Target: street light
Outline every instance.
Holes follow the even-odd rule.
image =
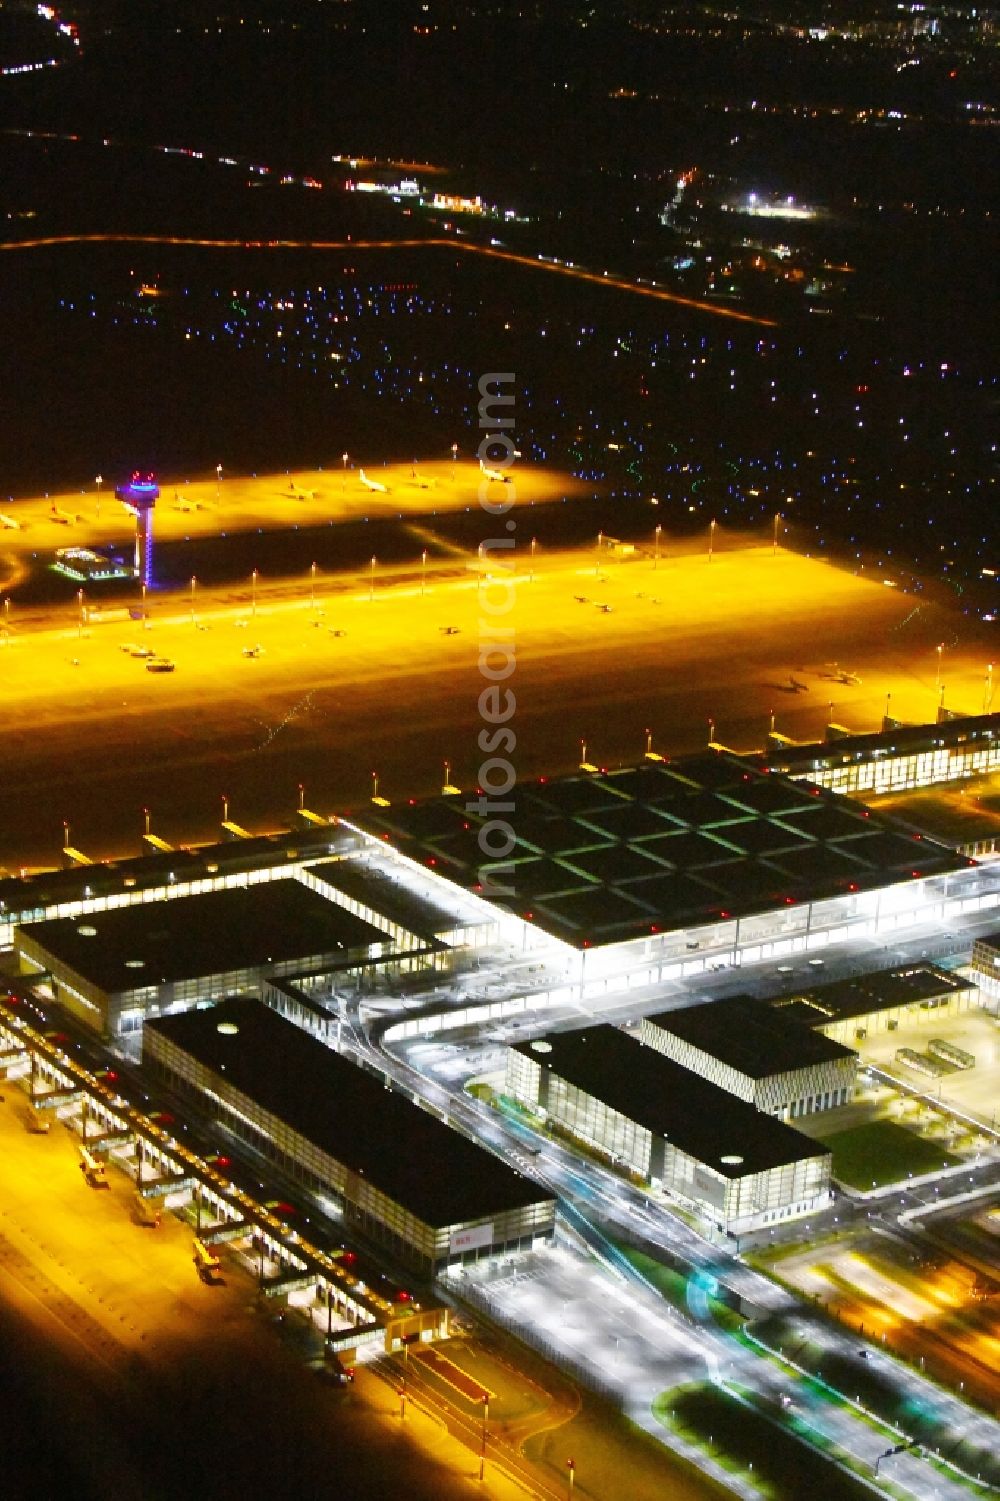
[[[95,476],[95,483],[97,490],[96,512],[98,521],[100,518],[100,503],[101,487],[103,483],[103,476],[99,474]]]
[[[944,643],[939,643],[935,648],[937,660],[936,663],[936,671],[935,692],[939,692],[941,680],[942,658]]]
[[[370,562],[370,602],[373,602],[374,596],[375,572],[377,558],[373,555]]]
[[[82,639],[85,615],[84,592],[82,587],[77,591],[78,611],[78,637]]]
[[[537,538],[532,536],[530,544],[530,556],[529,581],[533,583],[534,579],[534,572],[535,558],[537,546]]]
[[[315,611],[315,585],[317,565],[315,561],[310,564],[310,607],[311,611]]]
[[[568,1493],[571,1498],[574,1494],[575,1482],[575,1460],[571,1458],[567,1460],[568,1483]]]
[[[480,1399],[483,1405],[481,1445],[479,1476],[480,1481],[484,1480],[487,1439],[487,1429],[489,1409],[489,1394],[484,1392]]]
[[[423,549],[421,557],[421,597],[425,596],[426,582],[427,549]]]
[[[710,563],[712,561],[714,546],[714,538],[717,521],[714,518],[710,523],[710,533],[708,558]]]
[[[190,581],[190,601],[191,621],[192,625],[196,625],[196,589],[197,581],[196,576],[192,575]]]
[[[451,445],[451,450],[453,462],[452,481],[454,481],[457,468],[458,446],[457,441]]]
[[[346,472],[349,456],[349,455],[346,451],[342,453],[343,475],[342,486],[346,491]]]
[[[776,555],[778,546],[778,532],[780,520],[780,513],[776,513],[774,517],[773,544],[773,555]]]
[[[256,590],[257,586],[258,570],[255,568],[252,572],[252,619],[256,617]]]
[[[216,464],[217,488],[217,503],[219,503],[221,498],[221,485],[222,467],[221,463]]]
[[[658,567],[660,552],[660,537],[662,528],[659,524],[655,527],[654,536],[654,570]]]

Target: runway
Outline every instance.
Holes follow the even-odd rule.
[[[657,751],[674,754],[717,740],[739,750],[762,746],[770,725],[800,740],[820,738],[829,717],[862,731],[877,727],[888,700],[899,719],[933,720],[937,704],[935,644],[948,635],[947,702],[970,713],[980,711],[983,665],[974,625],[928,604],[915,614],[912,597],[792,552],[752,547],[708,556],[598,558],[593,550],[533,556],[521,548],[510,584],[501,584],[501,565],[450,558],[424,574],[418,565],[384,586],[377,571],[261,584],[251,589],[155,599],[147,629],[125,618],[83,625],[72,610],[40,630],[10,634],[0,651],[6,726],[0,745],[0,864],[9,869],[58,863],[66,821],[74,844],[96,859],[138,850],[148,807],[154,832],[173,844],[215,837],[226,796],[231,817],[254,831],[291,825],[302,785],[306,805],[325,815],[365,804],[377,771],[382,794],[394,800],[439,790],[448,763],[453,784],[472,790],[481,764],[481,653],[491,640],[509,643],[515,666],[506,684],[515,694],[513,763],[520,779],[571,770],[582,757],[609,767],[641,758],[650,730]],[[128,646],[170,658],[174,672],[152,674]],[[495,671],[504,659],[486,654]]]

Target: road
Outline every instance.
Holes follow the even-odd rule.
[[[187,246],[209,249],[268,251],[309,250],[316,251],[348,251],[352,254],[372,250],[437,247],[452,253],[459,251],[519,266],[532,271],[553,274],[633,295],[681,306],[698,313],[759,327],[776,327],[775,320],[675,293],[603,271],[597,272],[568,263],[513,252],[476,243],[467,239],[436,237],[378,240],[291,240],[248,241],[241,239],[129,234],[97,233],[93,234],[53,236],[0,243],[0,251],[23,252],[45,248],[86,244],[122,244]]]
[[[564,1218],[579,1229],[599,1264],[596,1268],[584,1257],[538,1258],[527,1276],[515,1271],[497,1288],[489,1271],[481,1293],[496,1316],[537,1344],[543,1330],[548,1351],[576,1371],[583,1356],[602,1388],[618,1387],[633,1419],[667,1442],[671,1439],[651,1416],[650,1405],[658,1392],[692,1378],[692,1365],[704,1364],[706,1379],[749,1389],[778,1412],[791,1393],[794,1412],[826,1442],[870,1472],[886,1447],[913,1436],[964,1463],[981,1464],[1000,1438],[996,1424],[901,1365],[880,1355],[880,1372],[898,1398],[922,1414],[919,1435],[872,1428],[870,1419],[848,1400],[823,1401],[786,1366],[761,1359],[755,1351],[705,1322],[693,1341],[685,1318],[674,1313],[665,1318],[662,1301],[619,1253],[615,1241],[635,1239],[722,1281],[767,1312],[766,1323],[789,1331],[789,1339],[822,1338],[848,1371],[857,1361],[858,1336],[804,1322],[795,1299],[726,1250],[708,1243],[680,1220],[647,1203],[644,1194],[613,1173],[580,1157],[557,1141],[538,1137],[514,1118],[501,1118],[463,1091],[464,1080],[484,1067],[482,1039],[469,1041],[466,1067],[451,1065],[449,1044],[435,1040],[407,1045],[405,1060],[373,1045],[360,1012],[345,1003],[346,1047],[377,1063],[400,1085],[416,1091],[449,1119],[540,1180],[559,1196]],[[886,1460],[887,1474],[917,1496],[961,1496],[966,1482],[910,1450]],[[985,1161],[962,1180],[995,1177],[997,1163]],[[629,1338],[638,1340],[625,1368],[624,1350],[623,1309]],[[892,1204],[896,1213],[904,1212],[917,1189]],[[373,1034],[384,1030],[386,1011],[379,1005]],[[908,945],[903,941],[892,958],[905,961]],[[576,1324],[566,1313],[571,1304],[579,1310]],[[619,1312],[608,1322],[609,1306]],[[503,973],[502,961],[491,973]]]

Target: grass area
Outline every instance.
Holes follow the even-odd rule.
[[[619,1241],[614,1241],[620,1252],[660,1293],[666,1300],[696,1318],[710,1318],[717,1324],[731,1332],[738,1333],[746,1322],[743,1316],[716,1298],[711,1296],[704,1286],[693,1281],[691,1277],[674,1269],[645,1253]]]
[[[573,1457],[575,1464],[574,1501],[668,1501],[732,1501],[731,1494],[702,1473],[694,1465],[667,1450],[660,1442],[600,1401],[584,1393],[581,1411],[565,1425],[530,1438],[524,1448],[530,1458],[548,1467],[553,1481],[564,1491],[567,1485],[567,1459]]]
[[[824,1140],[833,1154],[833,1175],[835,1179],[863,1191],[896,1183],[910,1175],[914,1177],[957,1165],[959,1160],[937,1143],[929,1141],[913,1131],[889,1121],[875,1121],[835,1133]]]
[[[782,1243],[775,1245],[763,1245],[750,1249],[743,1254],[746,1263],[788,1286],[794,1285],[785,1283],[779,1268],[782,1261],[797,1257],[807,1250],[818,1255],[837,1245],[850,1242],[856,1232],[850,1227],[842,1227],[835,1230],[829,1230],[814,1239]]]
[[[821,1496],[824,1501],[858,1501],[871,1495],[870,1487],[846,1474],[811,1444],[802,1443],[781,1427],[719,1388],[701,1385],[665,1393],[654,1402],[653,1413],[664,1426],[708,1450],[716,1460],[733,1473],[745,1475],[777,1501],[799,1501],[807,1495]]]
[[[503,1093],[493,1096],[494,1103],[500,1111],[520,1119],[529,1124],[535,1129],[542,1129],[543,1124],[540,1117],[535,1114],[519,1101],[508,1095]]]
[[[467,1092],[473,1097],[490,1106],[495,1106],[496,1100],[494,1089],[489,1084],[483,1083],[471,1083],[466,1086]]]

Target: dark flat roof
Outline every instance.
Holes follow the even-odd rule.
[[[311,865],[308,873],[354,900],[372,907],[388,920],[398,924],[409,932],[434,943],[436,933],[465,925],[443,902],[436,902],[391,878],[380,869],[351,858],[345,858]]]
[[[889,811],[893,816],[903,819],[911,826],[951,847],[968,846],[1000,836],[1000,801],[991,780],[970,780],[962,782],[958,790],[954,783],[888,794],[871,800],[870,806]]]
[[[153,852],[133,858],[38,872],[27,876],[0,878],[0,915],[12,917],[34,913],[45,907],[128,891],[148,889],[163,885],[277,866],[293,861],[321,858],[339,847],[353,846],[354,840],[332,825],[324,830],[298,830],[291,833],[225,841],[193,848],[181,848],[168,852]]]
[[[357,951],[385,938],[380,931],[290,877],[186,897],[168,899],[25,925],[18,930],[100,989],[110,993],[330,953]]]
[[[734,996],[729,998],[701,1003],[648,1017],[648,1021],[748,1076],[757,1079],[821,1063],[855,1057],[853,1051],[817,1032],[788,1023],[772,1008],[749,996]]]
[[[968,861],[886,815],[872,813],[844,797],[770,773],[754,758],[707,750],[692,756],[613,771],[518,784],[510,796],[515,811],[505,815],[517,836],[502,883],[515,894],[490,898],[575,948],[615,943],[653,932],[690,927],[960,869]],[[479,844],[480,819],[461,798],[437,797],[426,802],[361,813],[357,821],[410,857],[474,891],[480,889],[483,856]]]
[[[386,1088],[381,1079],[348,1061],[258,1001],[237,999],[145,1023],[146,1032],[161,1035],[405,1208],[435,1228],[488,1218],[493,1214],[553,1201],[552,1194],[414,1103],[409,1097]],[[237,1025],[235,1036],[219,1032],[220,1021]]]
[[[973,982],[927,963],[920,963],[822,984],[805,990],[791,992],[772,998],[768,1005],[780,1014],[786,1012],[790,1021],[808,1019],[812,1026],[819,1027],[834,1022],[937,998],[973,988]]]
[[[602,1025],[581,1031],[550,1033],[543,1038],[514,1044],[514,1050],[659,1136],[666,1136],[677,1148],[730,1179],[826,1154],[824,1147],[612,1026]],[[725,1156],[740,1156],[740,1163],[724,1163]],[[549,1050],[538,1050],[539,1041]]]

